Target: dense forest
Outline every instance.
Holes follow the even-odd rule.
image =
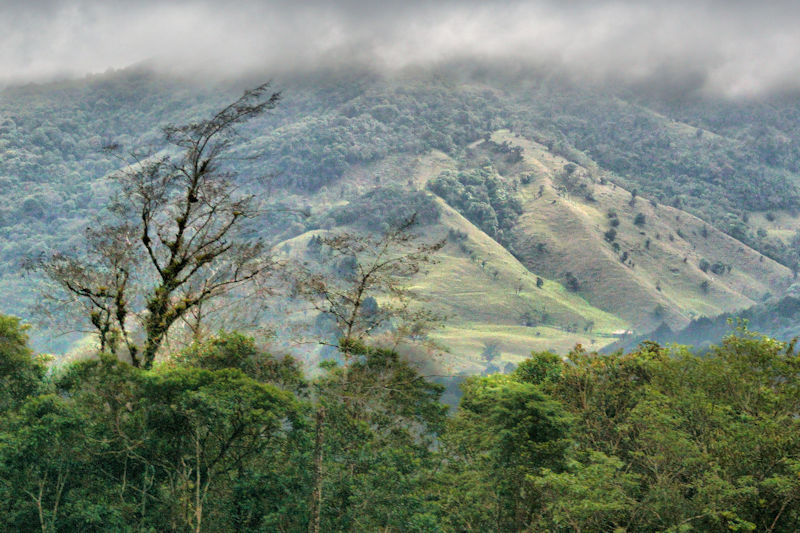
[[[18,319],[0,317],[0,522],[7,531],[537,531],[758,531],[793,532],[800,527],[798,355],[791,346],[741,329],[701,356],[647,342],[628,354],[599,355],[577,348],[563,358],[547,352],[533,354],[511,373],[467,378],[459,406],[451,411],[439,401],[444,388],[391,351],[355,344],[341,347],[351,355],[346,362],[329,362],[311,379],[292,358],[274,356],[238,333],[222,333],[165,358],[150,370],[137,369],[108,355],[48,369],[46,359],[31,352]]]

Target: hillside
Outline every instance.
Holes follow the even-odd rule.
[[[613,93],[602,87],[576,87],[563,80],[510,81],[500,76],[449,77],[447,72],[405,74],[389,79],[365,71],[283,80],[283,100],[273,114],[244,127],[233,168],[264,209],[278,210],[254,231],[278,249],[313,232],[346,229],[363,217],[362,229],[375,229],[414,210],[435,208],[438,214],[424,232],[449,239],[438,264],[416,287],[449,320],[435,338],[450,348],[449,364],[459,370],[480,371],[488,366],[481,354],[499,352],[498,367],[515,362],[535,348],[564,352],[576,343],[600,349],[625,331],[646,332],[664,322],[676,330],[695,318],[744,309],[771,296],[781,296],[791,281],[800,219],[793,209],[800,179],[789,155],[799,135],[786,120],[764,135],[790,139],[770,153],[742,114],[736,123],[719,123],[719,102],[691,102],[685,107]],[[35,280],[23,276],[20,263],[45,251],[79,248],[82,230],[101,214],[112,190],[109,177],[120,163],[101,148],[108,144],[158,147],[158,126],[205,113],[247,84],[246,80],[200,84],[183,79],[166,79],[136,69],[55,84],[6,89],[0,96],[0,184],[4,201],[0,208],[0,311],[27,316],[38,291]],[[39,346],[63,353],[71,339],[35,337]],[[743,105],[753,122],[772,113],[769,107]]]
[[[444,318],[444,328],[433,330],[432,339],[447,351],[446,360],[436,360],[436,368],[450,372],[481,373],[489,363],[484,356],[487,349],[496,352],[490,363],[500,369],[509,363],[516,364],[530,353],[532,349],[564,352],[578,343],[599,348],[616,339],[614,332],[625,329],[626,323],[612,314],[589,305],[582,297],[569,291],[556,281],[541,278],[537,285],[537,276],[528,270],[502,246],[441,200],[424,192],[423,197],[431,198],[435,215],[430,215],[416,232],[428,240],[446,239],[446,245],[437,255],[436,261],[411,287],[419,297],[419,303]],[[311,238],[328,233],[349,230],[351,226],[338,226],[331,230],[314,230],[276,245],[282,259],[299,262],[313,260],[308,251]],[[278,335],[290,347],[292,334],[305,323],[314,322],[314,313],[307,310],[299,311],[298,305],[282,300],[274,309],[273,314],[285,313]],[[419,167],[427,164],[428,158],[422,158]]]
[[[492,139],[523,148],[523,159],[513,171],[519,176],[525,174],[530,181],[521,188],[524,212],[514,230],[514,244],[524,263],[533,269],[556,279],[571,271],[587,300],[630,321],[635,329],[643,329],[663,320],[678,327],[695,315],[709,316],[733,309],[747,307],[771,294],[779,293],[790,283],[791,271],[684,211],[643,198],[613,183],[614,176],[591,167],[582,167],[553,154],[540,144],[499,132]]]
[[[411,200],[415,190],[436,190],[454,176],[479,176],[473,166],[483,164],[483,173],[494,172],[488,182],[508,185],[510,197],[519,199],[519,211],[505,236],[492,217],[482,219],[451,194],[450,204],[438,197],[433,205],[416,209],[435,212],[420,233],[431,239],[448,238],[437,264],[414,286],[426,305],[447,318],[445,329],[433,335],[450,352],[441,365],[453,371],[479,372],[487,366],[486,353],[497,352],[490,364],[499,370],[525,356],[531,350],[551,350],[562,353],[576,344],[598,349],[612,343],[624,332],[648,332],[664,321],[676,328],[686,326],[692,318],[745,309],[772,293],[781,293],[793,277],[788,269],[685,212],[638,197],[610,181],[615,175],[597,170],[597,165],[567,167],[571,163],[540,144],[500,130],[487,141],[471,143],[460,162],[438,150],[405,162],[397,171],[406,173],[406,193],[389,192],[361,171],[346,174],[344,180],[364,197],[334,209],[335,228],[345,229],[356,220],[347,212],[358,212],[362,228],[399,215],[396,206],[387,207],[390,197],[410,206],[426,200]],[[303,250],[314,231],[277,246],[283,250]],[[371,169],[380,174],[390,172],[395,160]],[[515,146],[521,148],[519,160],[508,163]],[[616,235],[610,240],[606,232],[613,227]],[[569,272],[577,282],[569,288]]]
[[[590,346],[602,346],[608,342],[613,332],[624,328],[626,323],[615,316],[590,305],[582,297],[567,290],[554,279],[542,279],[541,287],[537,286],[537,275],[529,270],[504,248],[442,201],[440,224],[452,235],[459,235],[457,242],[449,242],[441,254],[439,262],[416,288],[435,304],[435,308],[448,317],[445,330],[435,337],[450,348],[452,353],[470,360],[471,365],[482,363],[479,357],[487,346],[495,345],[500,354],[514,356],[500,359],[506,362],[516,362],[533,350],[549,350],[563,352],[578,343]]]

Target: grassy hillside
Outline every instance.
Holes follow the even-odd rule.
[[[752,247],[789,266],[798,262],[797,249],[758,233],[746,224],[750,213],[775,209],[797,210],[800,135],[795,121],[798,111],[798,94],[788,93],[768,98],[735,100],[691,95],[666,100],[640,91],[629,91],[557,82],[521,82],[515,101],[519,113],[513,122],[513,129],[532,139],[541,140],[569,159],[591,158],[600,168],[614,172],[619,184],[665,204],[686,210]]]
[[[580,293],[593,305],[613,311],[639,329],[664,321],[682,326],[693,316],[714,314],[751,305],[769,293],[780,292],[790,283],[791,271],[686,212],[641,197],[613,183],[614,176],[591,167],[587,168],[573,164],[569,174],[565,168],[570,162],[546,149],[543,145],[499,131],[493,137],[493,141],[523,147],[523,160],[510,170],[507,179],[518,179],[522,175],[529,176],[529,182],[519,187],[525,210],[514,230],[514,244],[523,262],[532,269],[557,279],[564,279],[566,272],[571,272],[578,281]],[[607,232],[613,229],[613,240]]]
[[[492,344],[512,362],[533,350],[551,350],[562,352],[578,343],[590,346],[602,346],[609,342],[612,333],[626,327],[626,322],[587,303],[582,297],[567,290],[558,281],[542,278],[541,287],[537,287],[537,275],[529,270],[504,248],[440,200],[441,208],[441,226],[449,232],[465,235],[456,242],[449,242],[440,256],[440,261],[417,286],[418,291],[429,299],[439,311],[449,317],[445,330],[436,336],[454,352],[474,359]]]
[[[489,363],[483,355],[488,350],[497,352],[491,363],[499,368],[528,356],[532,350],[549,350],[564,352],[578,343],[598,349],[617,338],[613,333],[627,328],[626,322],[589,304],[580,296],[570,292],[557,282],[549,279],[541,279],[538,287],[536,275],[527,269],[507,250],[444,202],[437,198],[435,204],[438,214],[436,221],[426,224],[417,231],[427,240],[447,239],[446,245],[437,255],[437,261],[411,287],[420,298],[418,303],[445,318],[444,327],[433,331],[431,338],[447,351],[446,359],[437,361],[436,368],[451,373],[480,373]],[[281,301],[274,309],[273,314],[285,313],[279,334],[289,348],[292,329],[315,321],[315,313],[296,303]],[[308,253],[310,238],[322,234],[350,229],[345,226],[326,230],[314,230],[276,245],[283,258],[300,262],[312,260]],[[429,157],[419,159],[417,168],[424,168],[431,163]],[[307,355],[312,358],[319,357],[311,345]]]
[[[487,366],[482,354],[496,350],[501,356],[491,363],[501,369],[533,349],[551,349],[561,353],[577,343],[595,348],[608,345],[623,331],[648,331],[664,321],[676,328],[685,326],[692,318],[745,309],[772,293],[780,293],[791,281],[791,271],[684,211],[640,197],[610,181],[616,177],[590,163],[565,170],[571,163],[540,144],[503,130],[495,132],[490,140],[472,143],[458,160],[436,150],[405,165],[407,188],[421,188],[441,175],[465,170],[489,160],[523,207],[503,245],[441,199],[437,200],[439,220],[423,232],[431,238],[449,237],[437,264],[416,287],[432,308],[448,318],[446,327],[434,337],[451,349],[446,364],[451,370],[476,372]],[[362,191],[380,188],[379,182],[359,179],[364,173],[345,176]],[[509,162],[509,147],[521,147],[521,160]],[[568,289],[567,271],[577,279],[577,290]],[[616,235],[608,240],[607,231],[613,227]]]

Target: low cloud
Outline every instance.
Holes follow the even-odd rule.
[[[283,72],[334,66],[360,65],[389,71],[450,61],[468,61],[552,67],[591,80],[673,84],[687,79],[698,89],[735,96],[745,96],[800,87],[800,31],[800,7],[788,2],[759,3],[738,1],[662,2],[648,1],[502,2],[462,0],[431,3],[418,0],[395,2],[345,0],[336,2],[245,1],[214,2],[201,0],[124,2],[117,0],[101,2],[48,0],[7,2],[0,25],[0,80],[11,82],[44,80],[59,76],[73,76],[150,61],[167,70],[181,72],[201,69],[230,74],[256,69]]]

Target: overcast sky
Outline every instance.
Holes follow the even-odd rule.
[[[800,87],[800,2],[716,0],[685,2],[681,0],[643,1],[435,1],[409,0],[390,2],[375,0],[304,1],[114,0],[0,0],[0,81],[44,80],[54,76],[79,75],[127,66],[145,60],[157,62],[163,69],[190,70],[205,66],[228,74],[255,68],[280,71],[313,68],[318,65],[355,63],[389,70],[450,60],[474,59],[478,61],[512,60],[517,64],[545,64],[594,79],[625,79],[640,81],[668,76],[691,76],[703,89],[733,95],[751,95],[777,88]]]

